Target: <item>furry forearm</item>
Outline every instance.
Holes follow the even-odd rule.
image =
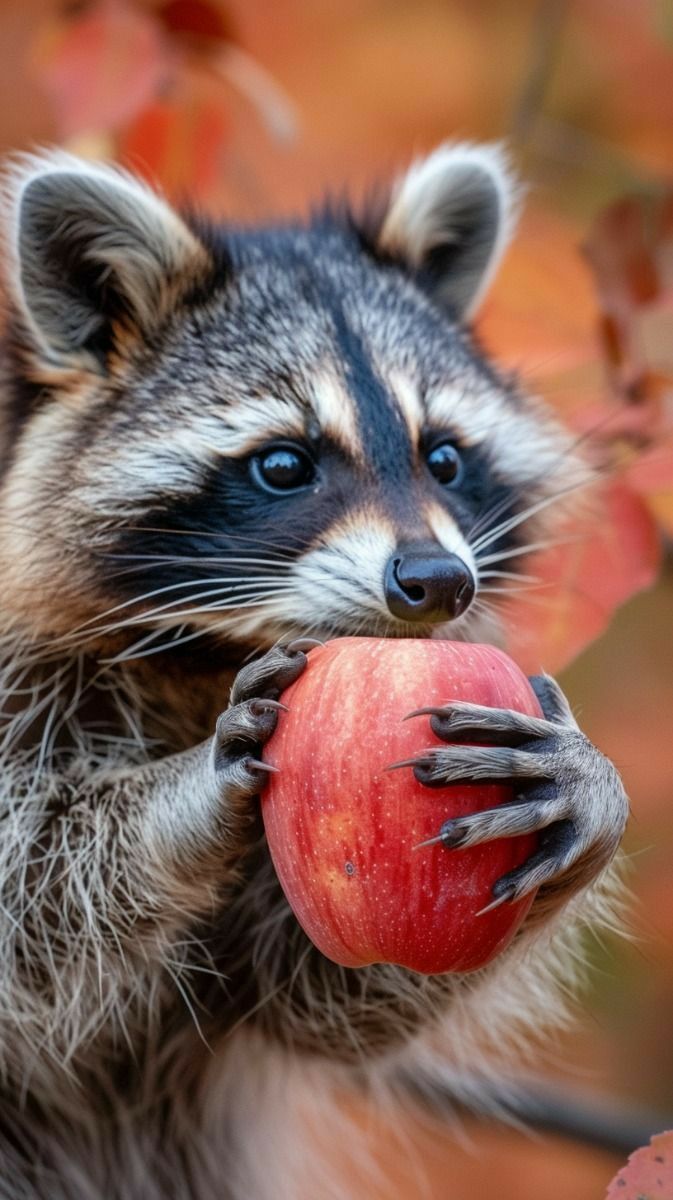
[[[11,800],[5,801],[0,902],[0,953],[2,957],[0,1017],[7,1032],[1,1058],[44,1043],[58,1059],[71,1056],[106,1025],[114,1038],[158,1002],[171,973],[179,969],[180,941],[191,919],[212,910],[228,881],[239,820],[243,813],[242,794],[231,778],[227,789],[217,768],[214,740],[146,767],[87,775],[83,764],[60,777],[52,776],[39,789],[16,777]]]
[[[0,816],[5,818],[0,850],[0,1068],[9,1062],[25,1073],[26,1056],[42,1045],[57,1063],[71,1058],[94,1041],[108,1055],[115,1046],[147,1037],[152,1022],[184,991],[179,977],[186,968],[194,923],[205,919],[217,925],[239,877],[266,768],[258,759],[260,747],[274,730],[280,704],[262,694],[272,684],[279,689],[301,674],[307,659],[300,649],[277,649],[239,674],[229,708],[219,716],[213,737],[191,749],[144,765],[101,769],[84,758],[75,759],[61,772],[40,770],[38,757],[29,754],[6,773]]]

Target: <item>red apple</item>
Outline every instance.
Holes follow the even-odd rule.
[[[377,962],[396,963],[422,973],[467,972],[483,966],[508,945],[530,909],[532,896],[478,915],[492,900],[491,885],[504,873],[524,862],[537,847],[535,834],[499,840],[465,849],[446,850],[441,844],[419,848],[419,843],[436,835],[446,819],[496,806],[514,798],[510,784],[462,784],[431,790],[417,782],[410,767],[387,772],[386,766],[443,744],[432,732],[427,716],[403,720],[412,709],[459,699],[541,716],[540,706],[525,675],[504,653],[490,646],[436,640],[343,638],[310,650],[306,672],[281,696],[290,711],[280,714],[276,731],[265,749],[265,761],[278,767],[263,794],[262,811],[270,852],[282,887],[299,923],[324,956],[351,968]]]

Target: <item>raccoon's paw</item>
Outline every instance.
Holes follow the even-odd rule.
[[[276,645],[260,659],[245,665],[238,674],[232,687],[229,708],[218,718],[213,746],[213,762],[220,787],[224,790],[229,801],[250,798],[258,794],[264,785],[266,774],[277,769],[260,760],[261,749],[275,731],[279,711],[285,707],[277,700],[280,693],[300,676],[307,663],[306,651],[318,643],[309,639],[299,639],[284,645]]]
[[[614,856],[622,836],[628,813],[628,802],[617,771],[580,731],[562,691],[550,676],[538,676],[531,679],[545,718],[532,717],[517,712],[458,702],[443,707],[418,710],[413,716],[428,715],[434,733],[451,746],[434,749],[399,766],[412,766],[418,782],[435,789],[461,781],[510,781],[515,787],[515,801],[495,808],[445,821],[434,840],[450,850],[501,838],[540,831],[539,848],[525,863],[498,879],[493,886],[493,907],[539,889],[537,903],[552,908],[589,883]]]

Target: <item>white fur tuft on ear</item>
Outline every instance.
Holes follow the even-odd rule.
[[[7,284],[13,294],[36,353],[55,365],[90,364],[97,359],[112,321],[124,320],[145,333],[153,328],[184,289],[195,283],[208,267],[208,253],[175,212],[147,186],[120,169],[79,159],[64,152],[19,156],[6,173],[3,186]]]
[[[490,282],[511,236],[519,210],[522,190],[511,168],[507,155],[501,145],[443,144],[428,156],[414,163],[394,188],[378,240],[381,248],[406,260],[425,282],[428,290],[457,317],[463,319],[472,315]]]

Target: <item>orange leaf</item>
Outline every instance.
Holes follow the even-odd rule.
[[[526,563],[526,571],[541,580],[541,588],[512,599],[507,619],[507,650],[529,672],[558,670],[605,630],[615,609],[636,592],[650,586],[656,578],[660,559],[660,547],[655,525],[647,506],[621,481],[611,481],[602,487],[595,510],[573,518],[567,540],[535,555]]]
[[[591,277],[577,251],[580,233],[572,223],[534,202],[528,206],[521,227],[482,310],[480,324],[489,347],[508,365],[523,369],[538,387],[559,373],[577,369],[596,357],[596,347],[593,329],[595,306]]]
[[[610,1184],[606,1196],[606,1200],[670,1200],[673,1195],[673,1132],[669,1131],[652,1136],[648,1146],[640,1148],[630,1155],[626,1166],[621,1169]]]
[[[66,139],[83,132],[115,130],[133,118],[156,93],[169,67],[160,27],[152,17],[122,0],[100,0],[76,17],[62,17],[42,26],[33,46],[31,67],[51,101],[60,136]]]

